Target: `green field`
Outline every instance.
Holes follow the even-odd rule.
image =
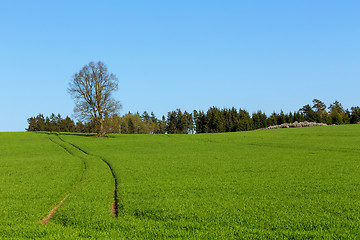
[[[357,238],[360,231],[360,125],[335,126],[271,130],[215,134],[181,135],[112,135],[103,139],[81,135],[34,133],[0,133],[0,239],[36,238],[53,239],[71,238],[156,239],[174,238],[183,239],[300,239],[305,238],[326,239]],[[68,195],[45,226],[40,221]],[[113,215],[114,189],[116,185],[117,217]]]

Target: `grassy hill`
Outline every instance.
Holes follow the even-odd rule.
[[[360,125],[355,125],[334,126],[213,134],[185,135],[113,135],[104,139],[76,135],[32,133],[0,133],[0,234],[4,238],[103,238],[188,238],[192,239],[215,238],[231,239],[270,238],[354,238],[358,235],[360,224]],[[40,223],[59,202],[67,196],[46,225]],[[114,211],[114,200],[117,207]]]

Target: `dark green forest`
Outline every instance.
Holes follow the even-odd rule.
[[[329,125],[352,124],[360,123],[360,106],[353,107],[349,110],[343,108],[342,104],[336,101],[327,107],[321,100],[314,99],[311,105],[307,104],[295,112],[285,113],[282,111],[268,115],[261,111],[251,114],[242,108],[238,110],[234,107],[220,109],[216,107],[212,107],[206,111],[197,111],[189,112],[178,109],[174,111],[168,112],[167,117],[163,116],[159,119],[152,113],[145,112],[141,114],[137,113],[128,113],[122,116],[115,114],[104,119],[104,128],[107,133],[136,134],[182,134],[205,133],[233,132],[260,129],[285,123],[303,122],[304,121],[320,123],[325,123]],[[39,113],[37,116],[28,118],[28,126],[27,131],[69,132],[88,133],[93,133],[97,131],[95,121],[83,122],[76,122],[68,116],[64,118],[59,114],[57,115],[53,114],[49,117]]]

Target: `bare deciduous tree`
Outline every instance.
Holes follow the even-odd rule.
[[[105,117],[110,117],[114,114],[121,108],[121,104],[112,97],[112,93],[118,89],[118,78],[113,74],[109,74],[106,65],[100,61],[96,63],[92,62],[82,68],[79,73],[75,73],[69,85],[68,91],[74,99],[75,103],[74,114],[80,121],[87,120],[89,121],[94,120],[97,126],[97,130],[98,136],[102,136],[104,133],[104,128],[103,126]]]

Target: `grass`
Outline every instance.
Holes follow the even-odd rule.
[[[50,141],[47,135],[41,135],[33,133],[0,133],[0,183],[0,237],[14,238],[29,237],[40,237],[44,235],[44,230],[39,221],[46,216],[51,209],[63,198],[78,180],[82,171],[82,166],[80,161],[67,153]]]
[[[32,172],[27,178],[17,177],[26,181],[35,181],[31,192],[34,196],[41,195],[51,196],[42,210],[28,205],[21,210],[31,212],[33,218],[27,218],[18,223],[16,216],[6,216],[6,210],[0,210],[0,235],[9,236],[11,230],[20,231],[15,237],[40,236],[47,238],[108,238],[153,239],[157,238],[220,239],[243,239],[306,238],[323,239],[356,238],[360,229],[360,165],[360,125],[336,126],[215,134],[183,135],[113,135],[105,139],[72,135],[50,136],[56,145],[45,134],[23,133],[0,134],[1,149],[0,162],[1,170],[0,180],[9,182],[0,195],[2,209],[11,209],[12,203],[4,201],[11,192],[16,196],[20,195],[19,185],[13,184],[17,174],[3,175],[4,166],[22,162],[7,172]],[[38,222],[65,194],[68,189],[73,189],[69,197],[58,210],[48,225],[42,226]],[[119,213],[118,218],[113,217],[110,212],[114,183],[110,169],[103,159],[109,164],[118,180],[117,193]],[[36,181],[31,178],[44,179],[48,174],[53,177],[55,187],[50,194],[43,194],[45,187],[41,181]],[[37,155],[29,159],[25,152],[34,147],[39,148]],[[83,172],[83,161],[87,167],[82,180],[73,188]],[[48,164],[59,169],[45,174]],[[21,140],[21,152],[15,152],[15,147]],[[28,203],[27,199],[19,197],[19,204]],[[18,229],[30,229],[28,235]],[[52,155],[50,162],[44,159]],[[29,166],[25,162],[38,164]],[[13,161],[8,159],[18,159],[23,161]],[[6,141],[10,137],[14,142]],[[2,224],[4,218],[7,225]]]

